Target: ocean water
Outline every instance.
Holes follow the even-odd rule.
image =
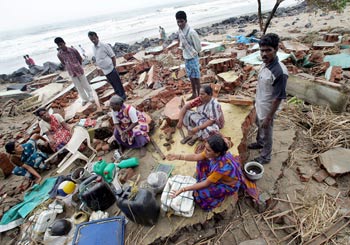
[[[27,54],[33,58],[37,65],[42,65],[45,61],[59,62],[57,56],[57,47],[53,40],[58,36],[62,37],[68,46],[75,46],[79,51],[78,45],[82,46],[88,55],[91,55],[91,50],[92,44],[87,36],[88,31],[95,31],[99,36],[101,41],[114,45],[115,42],[130,43],[141,41],[146,37],[159,37],[158,26],[164,27],[167,35],[177,31],[178,28],[176,24],[175,13],[180,10],[184,10],[187,14],[188,22],[192,27],[199,27],[222,21],[228,18],[257,12],[257,0],[187,0],[166,5],[166,1],[161,5],[128,10],[123,12],[86,18],[79,20],[39,26],[20,30],[0,32],[0,74],[9,74],[21,67],[26,66],[23,56]],[[275,2],[274,0],[263,1],[263,11],[272,9]],[[299,0],[285,0],[281,6],[284,7],[297,4]]]

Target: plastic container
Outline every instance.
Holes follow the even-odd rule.
[[[122,169],[123,168],[130,168],[137,167],[139,164],[139,159],[134,157],[132,158],[131,158],[123,160],[118,164],[117,163],[117,167]]]
[[[80,198],[86,206],[94,211],[100,210],[104,211],[105,210],[115,203],[116,199],[114,193],[108,184],[101,177],[96,175],[89,176],[89,178],[82,182],[79,188],[79,194]]]
[[[135,197],[131,200],[129,200],[130,192],[130,187],[126,190],[119,190],[117,194],[118,195],[117,200],[117,204],[118,206],[128,219],[138,224],[151,226],[156,224],[160,211],[160,207],[156,200],[154,195],[151,191],[144,189],[140,188],[137,193]]]
[[[260,163],[256,162],[252,161],[254,162],[249,162],[244,165],[244,171],[246,176],[251,180],[257,180],[262,178],[264,172],[264,168]]]
[[[109,163],[105,168],[103,174],[103,176],[106,182],[111,183],[113,181],[116,169],[116,165],[113,163]]]
[[[75,169],[72,174],[72,179],[75,183],[79,184],[91,175],[85,168],[81,167],[80,167],[76,169]]]
[[[94,164],[93,168],[93,172],[94,172],[99,175],[102,176],[103,176],[104,170],[107,164],[107,162],[105,160],[101,159],[99,161]]]
[[[147,182],[154,193],[157,194],[163,191],[164,188],[166,184],[168,177],[167,173],[163,172],[154,172],[149,175],[147,179]]]

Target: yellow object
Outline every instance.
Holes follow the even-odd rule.
[[[61,183],[59,187],[59,189],[63,190],[63,192],[67,194],[67,195],[73,193],[75,189],[76,185],[74,182],[70,181],[65,181]]]

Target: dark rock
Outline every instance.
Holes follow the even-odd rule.
[[[6,82],[9,78],[10,77],[6,74],[0,74],[0,82]]]
[[[53,73],[59,70],[60,70],[60,65],[61,65],[63,64],[59,64],[52,62],[46,62],[42,65],[44,66],[44,70],[42,71],[42,75],[45,75]]]
[[[285,27],[289,27],[290,25],[291,24],[287,23],[283,26]]]
[[[21,68],[12,73],[11,77],[19,77],[23,75],[30,74],[30,73],[29,69],[28,69],[24,67]]]
[[[245,30],[243,29],[239,29],[238,32],[243,33],[245,33]]]
[[[126,54],[127,52],[128,54],[128,50],[130,46],[129,44],[121,43],[116,42],[113,47],[113,50],[116,56],[119,57],[120,57]]]
[[[35,76],[36,75],[43,71],[44,71],[44,67],[36,65],[34,65],[29,68],[31,74]]]
[[[33,75],[29,74],[24,74],[26,75],[23,75],[19,77],[13,77],[11,80],[15,82],[23,83],[27,83],[33,81]]]
[[[307,23],[305,26],[305,28],[311,28],[312,26],[312,24],[311,23]]]

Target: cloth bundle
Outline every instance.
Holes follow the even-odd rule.
[[[161,208],[166,212],[172,209],[176,215],[187,217],[192,217],[194,210],[194,204],[193,191],[187,191],[182,193],[174,198],[170,197],[170,191],[176,191],[182,188],[192,185],[196,183],[196,179],[190,176],[176,175],[170,178],[169,178],[162,193],[161,200]]]

